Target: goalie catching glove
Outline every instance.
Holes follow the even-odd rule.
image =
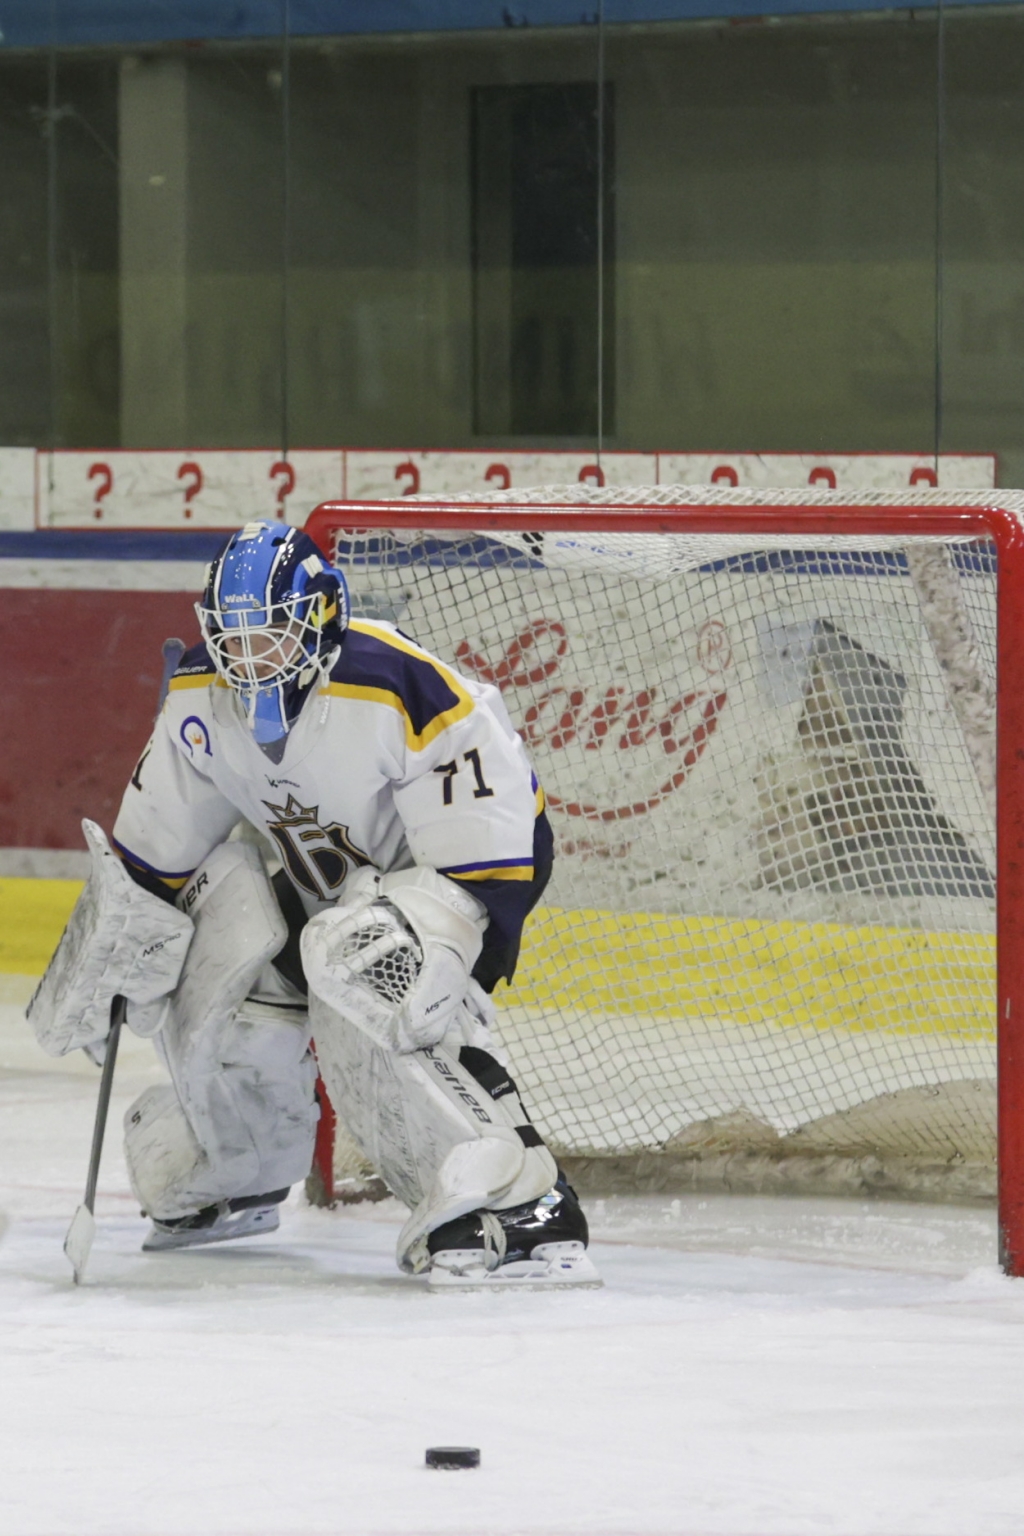
[[[300,948],[310,990],[381,1046],[404,1053],[431,1047],[443,1038],[468,988],[471,972],[481,949],[487,918],[482,902],[427,866],[382,875],[366,867],[349,876],[337,906],[314,915],[303,931]]]
[[[130,1000],[129,1024],[138,1034],[153,1034],[163,1021],[164,1007],[152,1007],[175,987],[193,934],[192,919],[136,884],[110,848],[100,826],[87,819],[82,824],[91,859],[90,875],[76,903],[56,951],[25,1013],[41,1046],[48,1054],[59,1056],[107,1038],[112,998],[118,994]]]

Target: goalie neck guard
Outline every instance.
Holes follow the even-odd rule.
[[[249,727],[257,743],[269,751],[284,741],[301,708],[308,689],[325,677],[336,656],[351,613],[344,576],[327,564],[308,535],[275,522],[250,522],[231,537],[210,566],[204,595],[195,608],[213,665],[241,700]]]

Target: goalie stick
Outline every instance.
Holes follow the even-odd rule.
[[[168,638],[162,643],[163,669],[157,707],[157,717],[162,709],[168,693],[170,681],[187,647],[180,638]]]
[[[81,1284],[95,1233],[94,1211],[97,1183],[121,1027],[125,1021],[127,1002],[123,996],[116,995],[111,1002],[111,1028],[107,1038],[94,1123],[93,1136],[84,1199],[76,1211],[65,1237],[64,1251],[73,1267],[75,1284]]]
[[[64,1252],[72,1265],[75,1284],[81,1284],[95,1234],[94,1210],[97,1184],[121,1028],[126,1019],[127,999],[118,995],[111,1000],[111,1028],[107,1038],[94,1122],[93,1136],[84,1199],[76,1211],[65,1237]],[[170,681],[186,648],[184,642],[176,638],[168,638],[162,645],[163,667],[156,713],[158,717],[166,699]]]

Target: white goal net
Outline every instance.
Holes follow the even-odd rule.
[[[476,526],[451,526],[460,498],[403,500],[421,526],[346,529],[338,512],[330,552],[350,583],[356,616],[387,620],[468,675],[494,683],[526,743],[545,795],[557,851],[553,880],[527,926],[516,982],[497,991],[502,1041],[540,1128],[576,1177],[592,1187],[700,1188],[846,1190],[977,1198],[995,1190],[995,546],[978,538],[918,537],[913,513],[951,500],[940,492],[856,498],[889,509],[885,535],[809,535],[787,530],[787,505],[842,507],[828,493],[749,493],[666,487],[618,491],[573,486],[486,497]],[[721,529],[651,533],[630,529],[631,507],[675,507],[720,505]],[[764,532],[730,533],[729,513],[756,507]],[[502,507],[536,512],[536,526],[500,527]],[[621,526],[588,530],[587,511],[615,512]],[[393,522],[387,507],[365,505],[359,518]]]

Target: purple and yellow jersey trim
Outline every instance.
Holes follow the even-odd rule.
[[[168,685],[168,692],[210,687],[219,685],[223,681],[215,674],[197,674],[186,676],[174,675]]]
[[[452,879],[466,881],[500,880],[513,881],[531,881],[534,875],[534,863],[532,857],[528,860],[515,859],[476,863],[441,868],[438,872]]]
[[[407,746],[413,751],[421,751],[448,727],[470,716],[475,703],[455,673],[398,636],[355,620],[348,627],[341,655],[322,691],[331,696],[367,701],[387,706],[402,715]]]
[[[158,880],[170,890],[176,891],[181,889],[191,877],[195,870],[189,870],[183,873],[160,871],[112,837],[111,841],[118,856],[126,863]]]

